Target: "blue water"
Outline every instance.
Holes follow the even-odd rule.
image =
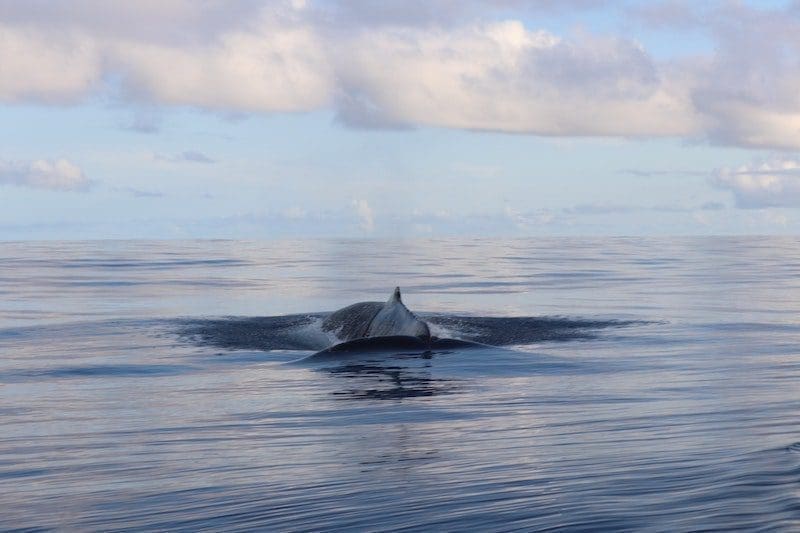
[[[751,237],[384,241],[190,242],[145,241],[0,243],[0,529],[137,530],[629,530],[800,530],[800,239]],[[440,335],[480,342],[490,347],[423,354],[399,351],[293,363],[327,345],[318,325],[321,314],[360,300],[384,300],[398,284],[407,305],[432,323]]]

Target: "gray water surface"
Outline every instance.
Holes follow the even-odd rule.
[[[191,242],[141,241],[0,243],[0,529],[156,530],[599,530],[800,529],[800,238],[659,238],[381,241]],[[329,343],[316,326],[321,314],[360,300],[385,300],[396,284],[403,288],[405,304],[434,324],[439,334],[492,345],[483,348],[423,354],[403,351],[292,364]]]

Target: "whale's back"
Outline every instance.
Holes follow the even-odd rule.
[[[429,341],[431,336],[429,326],[423,321],[416,317],[402,302],[399,286],[386,302],[362,302],[350,305],[331,314],[323,322],[322,327],[324,331],[334,333],[342,343],[356,339],[389,336],[409,336],[422,338]]]
[[[323,321],[322,328],[324,331],[334,333],[342,341],[348,341],[361,338],[368,336],[368,332],[371,322],[384,306],[383,302],[360,302],[341,309],[331,314]]]
[[[391,300],[382,306],[369,325],[366,336],[370,337],[393,336],[409,336],[426,338],[430,338],[430,333],[429,328],[426,323],[420,320],[410,311],[405,306],[399,299]]]

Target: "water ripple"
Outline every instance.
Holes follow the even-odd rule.
[[[319,530],[642,531],[748,530],[800,531],[800,325],[800,239],[759,237],[679,239],[446,239],[406,241],[284,241],[3,243],[0,258],[0,530],[315,531]],[[322,313],[361,300],[383,298],[397,284],[406,288],[407,305],[433,323],[437,332],[494,346],[469,351],[454,349],[430,355],[390,353],[304,364],[285,365],[329,343],[314,329]]]

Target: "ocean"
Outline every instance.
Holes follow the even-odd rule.
[[[577,531],[800,530],[800,239],[780,237],[588,238],[375,240],[0,242],[0,529],[108,531],[129,530],[401,531]],[[436,336],[477,342],[479,347],[425,351],[402,349],[318,359],[310,356],[338,340],[319,326],[326,313],[358,301],[386,299],[400,285],[406,305],[430,324]]]

